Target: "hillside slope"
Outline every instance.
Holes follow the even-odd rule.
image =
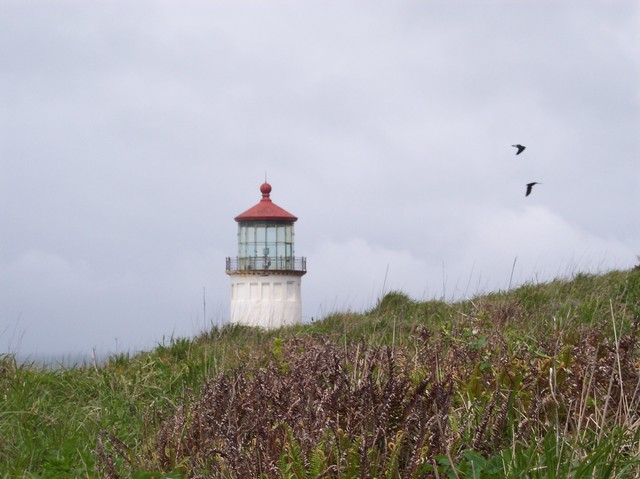
[[[113,356],[106,364],[51,370],[17,364],[13,356],[0,357],[0,473],[5,477],[516,477],[568,477],[585,473],[591,477],[633,477],[640,476],[638,434],[640,390],[637,330],[640,311],[640,270],[584,275],[487,295],[452,304],[439,301],[416,302],[399,292],[388,293],[370,312],[334,314],[316,323],[266,332],[230,326],[190,339],[174,339],[146,354]]]

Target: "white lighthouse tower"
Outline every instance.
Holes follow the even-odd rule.
[[[262,198],[255,206],[234,218],[238,225],[238,252],[235,258],[230,257],[226,258],[226,273],[231,277],[231,323],[272,328],[301,323],[301,278],[306,272],[306,257],[294,257],[294,223],[298,218],[275,204],[270,198],[271,185],[266,182],[261,185]]]

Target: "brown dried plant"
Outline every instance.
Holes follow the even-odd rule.
[[[298,467],[304,477],[436,477],[438,458],[447,457],[453,462],[461,459],[461,452],[471,449],[488,457],[498,451],[541,440],[550,431],[581,436],[600,433],[613,423],[629,429],[638,429],[640,403],[637,328],[612,340],[597,327],[583,329],[569,341],[560,331],[533,342],[508,347],[501,327],[506,322],[519,320],[523,313],[516,304],[482,310],[484,315],[496,315],[496,323],[484,320],[480,330],[445,334],[420,326],[410,340],[400,345],[371,347],[364,340],[339,344],[328,337],[301,336],[280,343],[267,363],[260,357],[249,358],[245,365],[210,378],[198,392],[190,392],[171,409],[147,412],[147,433],[139,445],[127,446],[106,431],[97,444],[98,462],[105,477],[118,477],[115,464],[120,464],[121,476],[138,470],[179,471],[186,477],[283,477],[285,469]]]

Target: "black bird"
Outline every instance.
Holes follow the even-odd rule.
[[[527,187],[525,196],[529,196],[532,190],[532,187],[537,184],[541,184],[542,183],[535,182],[531,182],[526,185]]]
[[[518,149],[516,155],[518,155],[524,151],[526,147],[522,145],[518,144],[512,146]]]

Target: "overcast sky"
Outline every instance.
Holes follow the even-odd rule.
[[[225,257],[237,255],[235,216],[257,203],[266,172],[275,203],[297,216],[295,255],[307,257],[308,272],[302,281],[304,321],[336,312],[369,310],[384,291],[401,290],[416,299],[457,299],[524,283],[635,266],[640,250],[640,11],[639,1],[485,1],[184,1],[48,1],[0,0],[0,351],[30,355],[136,351],[228,321],[230,281],[225,272]],[[525,183],[542,182],[525,198]],[[514,143],[527,146],[517,157]]]

